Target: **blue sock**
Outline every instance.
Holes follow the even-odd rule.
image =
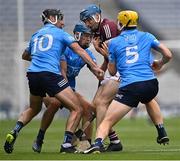
[[[163,124],[160,124],[156,125],[156,130],[157,128],[158,135],[160,138],[163,137],[167,136],[167,134]]]
[[[72,143],[73,133],[69,131],[65,131],[64,140],[63,144],[66,143],[70,143],[71,144]]]
[[[17,122],[13,130],[14,132],[19,133],[22,128],[23,128],[24,124],[22,122],[18,121]]]
[[[102,138],[99,138],[95,139],[95,146],[103,147],[103,142]]]
[[[44,140],[45,131],[44,131],[40,129],[37,136],[37,140],[42,141]]]

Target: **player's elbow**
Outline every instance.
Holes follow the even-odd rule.
[[[163,44],[161,43],[159,46],[160,52],[164,55],[162,56],[168,60],[168,61],[172,59],[172,52],[168,49],[170,48],[168,48]]]
[[[172,58],[172,54],[170,50],[167,48],[168,49],[164,50],[164,52],[162,60],[164,64],[169,62]]]
[[[22,59],[24,60],[31,61],[31,57],[29,53],[25,50],[22,55]]]
[[[117,70],[113,68],[109,67],[108,68],[109,74],[113,76],[116,74]]]
[[[116,72],[108,69],[110,75],[113,76],[117,73]]]
[[[171,60],[173,56],[171,51],[169,50],[167,57],[170,61]]]

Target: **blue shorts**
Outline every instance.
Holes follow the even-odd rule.
[[[73,91],[75,91],[76,82],[75,77],[69,78],[67,77],[69,84]]]
[[[145,104],[149,102],[153,99],[154,99],[157,94],[159,89],[158,86],[158,81],[157,79],[154,79],[150,80],[144,81],[132,83],[128,85],[121,88],[119,88],[119,90],[114,99],[115,100],[128,106],[133,107],[137,107],[139,103],[140,102]]]
[[[55,95],[63,90],[69,86],[69,84],[64,78],[62,75],[54,74],[56,73],[46,72],[28,72],[27,74],[30,92],[32,95],[44,97],[46,96],[46,92],[50,97],[54,97]]]

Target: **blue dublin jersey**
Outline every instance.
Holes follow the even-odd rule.
[[[143,32],[139,31],[136,29],[132,30],[127,30],[122,32],[118,37],[111,39],[108,46],[109,48],[109,61],[112,63],[116,63],[116,67],[118,72],[120,73],[121,77],[120,87],[121,87],[125,86],[134,82],[144,81],[154,79],[155,77],[154,73],[151,67],[151,64],[153,60],[153,56],[151,52],[151,48],[155,48],[159,45],[159,41],[151,34],[147,32]]]
[[[30,67],[28,68],[28,72],[39,72],[46,71],[58,74],[60,74],[60,60],[61,54],[65,51],[66,47],[71,45],[74,41],[75,42],[74,38],[63,30],[59,28],[52,24],[46,24],[32,36],[31,40],[30,40],[28,48],[26,49],[31,55],[32,59]]]
[[[65,51],[61,57],[61,61],[66,61],[67,65],[67,77],[70,84],[71,88],[75,89],[76,84],[75,79],[75,77],[77,77],[80,71],[84,66],[86,64],[82,58],[77,54],[69,48],[67,47]],[[92,52],[88,49],[85,49],[88,54],[95,63],[96,61],[96,59]]]

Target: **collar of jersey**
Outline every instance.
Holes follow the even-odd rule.
[[[46,24],[44,25],[50,27],[54,27],[56,26],[50,23],[46,23],[48,24]]]
[[[128,30],[122,31],[121,35],[123,35],[129,33],[133,33],[137,32],[137,29],[132,29],[134,30]]]

